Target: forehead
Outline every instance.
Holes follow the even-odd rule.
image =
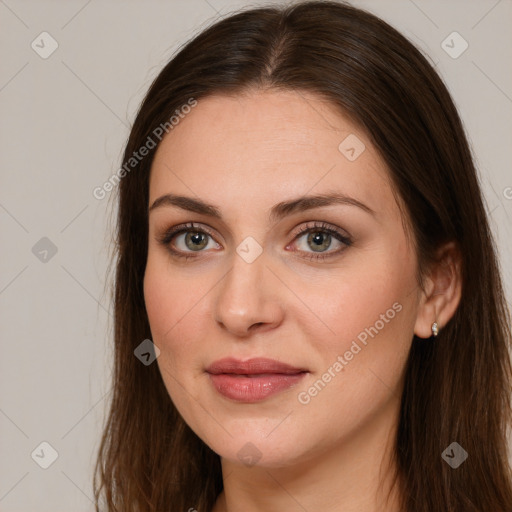
[[[392,210],[396,207],[386,167],[365,133],[333,104],[309,92],[266,90],[236,96],[216,95],[198,100],[198,104],[162,140],[153,161],[150,183],[150,204],[158,195],[172,192],[207,197],[214,203],[225,204],[227,197],[243,202],[259,197],[261,204],[268,202],[269,206],[284,199],[311,193],[342,192],[367,202],[376,211]]]

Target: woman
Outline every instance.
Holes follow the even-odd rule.
[[[115,289],[115,362],[113,398],[98,457],[95,489],[98,510],[103,495],[106,511],[324,511],[506,512],[512,508],[512,489],[506,435],[511,417],[510,319],[505,304],[494,247],[470,150],[457,112],[445,85],[418,50],[392,27],[367,12],[336,2],[308,2],[284,8],[259,8],[235,14],[213,25],[184,46],[155,79],[135,120],[124,155],[130,167],[120,176]]]

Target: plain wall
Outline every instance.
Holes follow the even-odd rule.
[[[271,3],[222,0],[136,1],[105,0],[55,1],[0,1],[0,157],[1,165],[0,220],[2,239],[0,287],[0,327],[2,346],[0,368],[0,510],[12,512],[92,511],[92,467],[98,446],[109,388],[112,305],[105,284],[109,253],[109,200],[96,200],[91,193],[120,167],[122,149],[138,105],[149,85],[179,45],[219,17],[239,7]],[[460,111],[474,151],[497,240],[508,297],[512,293],[511,254],[512,172],[511,140],[512,126],[512,4],[510,0],[451,1],[413,0],[357,0],[352,2],[381,16],[428,53],[447,84]],[[440,44],[455,30],[470,44],[459,58],[449,56]],[[49,469],[43,469],[34,461],[51,455],[51,450],[40,442],[48,442],[59,454]],[[41,57],[54,43],[40,32],[47,31],[59,46],[47,59]]]

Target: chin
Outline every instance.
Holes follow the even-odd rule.
[[[311,450],[307,451],[308,447],[304,445],[304,441],[298,433],[283,429],[280,433],[275,432],[268,434],[272,430],[267,428],[263,429],[258,428],[253,422],[249,420],[244,434],[240,434],[240,430],[231,431],[232,437],[225,432],[221,439],[217,437],[199,435],[204,442],[216,453],[222,458],[230,461],[235,464],[250,467],[282,468],[292,466],[305,461],[311,457]],[[310,438],[308,444],[312,442]]]

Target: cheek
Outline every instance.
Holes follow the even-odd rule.
[[[172,338],[176,330],[188,322],[189,312],[193,312],[194,305],[205,291],[201,291],[201,284],[189,278],[179,270],[169,268],[166,256],[150,250],[144,277],[144,299],[153,337],[161,341],[168,338]]]
[[[199,363],[197,355],[202,353],[204,340],[204,336],[199,336],[197,332],[205,332],[204,319],[205,297],[213,284],[206,279],[195,279],[188,273],[169,268],[168,262],[165,255],[154,254],[154,258],[148,254],[148,261],[144,277],[144,297],[153,343],[161,350],[157,362],[162,369],[163,376],[167,383],[172,385],[172,380],[166,376],[166,370],[181,381],[190,379]]]
[[[314,396],[322,394],[323,398],[314,398],[317,406],[342,401],[346,407],[363,410],[377,405],[377,400],[383,400],[398,387],[411,345],[417,306],[417,286],[415,278],[415,261],[406,250],[406,246],[396,243],[396,250],[370,250],[363,254],[358,254],[357,263],[347,266],[347,273],[342,272],[336,277],[335,284],[330,284],[309,297],[313,302],[307,302],[319,315],[330,330],[322,329],[327,335],[321,336],[310,330],[307,335],[311,345],[315,344],[315,352],[320,356],[316,362],[314,380],[320,379],[327,383],[325,387],[320,382],[317,387],[319,391],[311,390]],[[300,331],[310,329],[305,318]],[[305,402],[309,398],[303,395]],[[308,389],[300,389],[308,393]]]
[[[156,259],[149,258],[144,278],[144,297],[153,343],[159,348],[160,353],[156,361],[158,365],[164,384],[171,399],[180,412],[186,415],[190,405],[191,394],[185,393],[183,389],[192,390],[190,371],[193,367],[194,342],[193,331],[189,322],[194,311],[188,304],[189,298],[180,293],[180,286],[184,286],[176,276],[171,276],[168,269]]]
[[[388,254],[367,254],[359,256],[357,264],[349,266],[346,273],[340,273],[335,280],[336,285],[331,283],[322,293],[316,293],[315,310],[319,312],[333,337],[329,336],[333,341],[332,348],[349,350],[352,340],[359,340],[362,344],[378,332],[379,338],[389,335],[398,336],[400,332],[407,336],[412,331],[416,293],[415,271],[414,264],[409,258],[404,258],[392,253]]]
[[[295,391],[297,412],[295,416],[299,429],[322,432],[322,440],[316,441],[327,449],[330,443],[368,424],[372,424],[388,412],[400,395],[400,385],[412,338],[414,306],[403,292],[407,289],[405,284],[401,287],[394,281],[380,284],[382,288],[358,286],[355,290],[343,289],[332,295],[331,307],[326,321],[336,333],[322,338],[310,337],[310,360],[314,360],[315,372],[306,383]]]
[[[188,306],[189,299],[183,291],[186,283],[182,283],[180,278],[176,276],[171,276],[168,269],[156,259],[149,258],[144,278],[144,297],[153,343],[161,350],[157,361],[167,386],[172,386],[173,380],[168,375],[177,375],[180,367],[185,367],[187,362],[182,359],[192,352],[190,348],[193,341],[187,329],[190,325],[189,318],[193,313],[192,306]]]
[[[170,317],[175,309],[175,298],[173,294],[169,292],[166,276],[164,273],[158,271],[155,265],[148,260],[144,278],[144,299],[152,334],[155,338],[160,338],[166,329],[170,329],[172,319]]]

